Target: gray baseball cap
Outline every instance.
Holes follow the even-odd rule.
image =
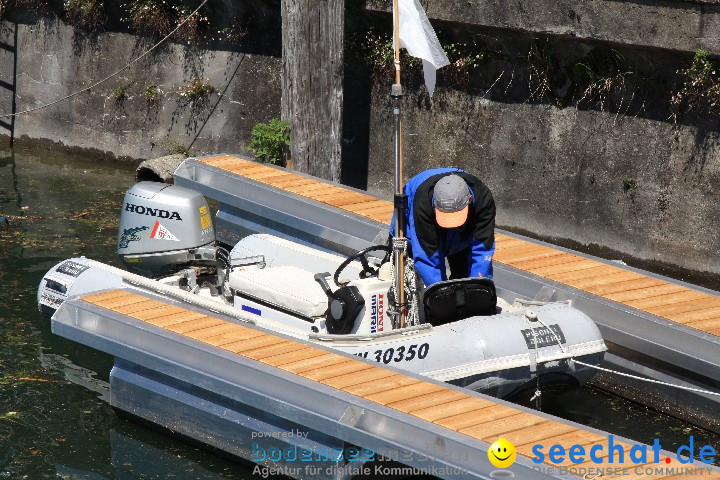
[[[464,180],[459,175],[451,174],[441,178],[436,184],[434,190],[434,205],[436,209],[442,212],[456,212],[468,205],[470,197],[468,187]]]
[[[441,178],[436,184],[434,190],[434,204],[437,224],[442,227],[447,228],[454,228],[464,224],[467,218],[470,195],[467,184],[460,176],[454,174],[450,174]]]

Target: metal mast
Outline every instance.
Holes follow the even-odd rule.
[[[395,158],[394,199],[395,221],[394,228],[395,238],[400,239],[405,238],[404,212],[407,206],[407,196],[403,194],[402,155],[402,117],[401,106],[403,94],[401,83],[399,16],[398,0],[393,0],[394,36],[394,48],[395,82],[392,86],[391,93],[394,123],[394,152]],[[404,328],[406,314],[404,285],[405,281],[404,248],[396,246],[399,242],[393,246],[393,252],[396,301],[399,307],[399,327]]]

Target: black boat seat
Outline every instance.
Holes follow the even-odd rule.
[[[424,290],[422,297],[422,305],[424,309],[425,321],[435,326],[441,325],[474,316],[484,316],[497,314],[497,296],[494,282],[486,278],[465,278],[439,282],[432,285]]]

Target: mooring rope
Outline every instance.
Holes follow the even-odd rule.
[[[586,363],[579,360],[573,357],[569,357],[568,360],[580,365],[601,371],[637,380],[660,385],[709,395],[720,396],[720,392],[715,392],[698,388],[685,386],[662,381],[639,376],[623,372]],[[556,333],[538,318],[538,320],[552,335],[563,353],[567,353]]]
[[[536,403],[536,410],[541,411],[541,397],[542,395],[540,373],[540,364],[538,361],[539,358],[537,333],[533,324],[533,319],[538,320],[537,315],[533,313],[533,318],[531,316],[532,311],[526,309],[525,314],[525,318],[531,330],[533,337],[534,355],[533,361],[535,365],[536,387],[534,394],[530,399],[530,402],[535,401]]]
[[[396,314],[399,314],[400,310],[407,308],[406,326],[414,326],[420,324],[417,285],[414,264],[413,260],[407,256],[407,238],[404,237],[400,238],[394,237],[392,241],[393,250],[400,250],[405,260],[404,279],[405,296],[406,302],[402,305],[396,305],[392,308],[397,310]],[[394,256],[391,256],[391,291],[396,302],[399,297],[395,289],[395,273]]]
[[[110,79],[116,76],[146,56],[157,48],[173,35],[199,11],[209,0],[205,0],[173,30],[157,43],[148,50],[115,72],[99,81],[83,89],[51,102],[40,106],[31,108],[20,112],[9,114],[0,115],[0,118],[4,118],[15,117],[43,109],[54,105],[74,97],[82,93],[89,91]]]
[[[602,367],[585,363],[573,358],[569,358],[574,362],[581,365],[592,368],[609,373],[615,374],[626,377],[647,382],[689,391],[711,395],[720,396],[720,393],[697,388],[684,386],[638,376]]]

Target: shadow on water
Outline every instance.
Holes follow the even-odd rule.
[[[0,217],[8,218],[8,224],[0,224],[0,343],[3,347],[0,351],[0,478],[80,478],[84,479],[177,478],[210,479],[252,477],[251,469],[117,417],[107,402],[107,379],[113,361],[109,356],[53,335],[47,320],[38,313],[36,303],[37,286],[44,273],[61,260],[81,255],[118,265],[115,250],[118,214],[124,192],[134,182],[133,165],[101,163],[49,151],[16,150],[14,154],[0,153]],[[544,403],[546,412],[647,443],[657,436],[665,449],[674,450],[694,436],[697,445],[719,444],[717,437],[634,404],[587,387]]]
[[[22,205],[22,197],[20,193],[18,182],[18,177],[16,171],[15,154],[14,150],[6,153],[0,153],[0,168],[9,168],[10,172],[12,188],[14,195],[14,201],[12,196],[6,200],[15,203],[19,209]],[[0,201],[2,202],[6,201],[2,198],[5,196],[4,192],[0,188]]]

